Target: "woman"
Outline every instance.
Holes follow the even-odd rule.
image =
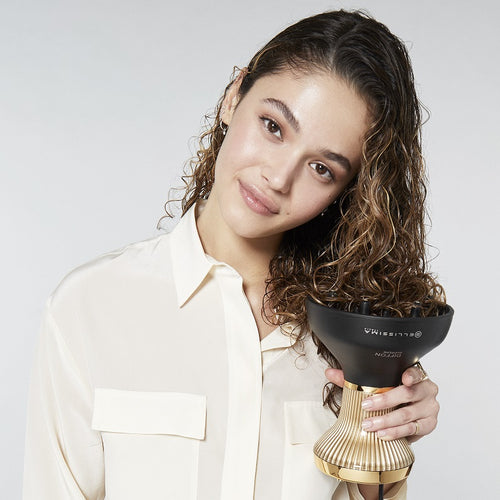
[[[47,303],[30,398],[24,499],[152,499],[242,499],[377,498],[377,487],[340,484],[319,472],[313,464],[312,444],[333,422],[343,375],[330,354],[308,331],[304,305],[307,295],[350,309],[367,297],[375,310],[405,316],[416,299],[427,313],[441,303],[440,288],[425,270],[423,222],[425,192],[420,143],[420,112],[406,49],[384,26],[361,14],[337,11],[302,20],[272,39],[231,82],[217,108],[213,127],[203,134],[183,201],[183,217],[173,232],[100,257],[67,275]],[[413,441],[434,430],[437,415],[436,386],[414,367],[404,373],[401,386],[371,400],[371,410],[406,405],[388,415],[365,420],[364,427],[384,439],[407,436]],[[405,481],[386,487],[386,498],[405,498]],[[327,386],[324,408],[321,394],[328,380],[338,387]]]

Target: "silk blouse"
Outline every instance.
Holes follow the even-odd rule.
[[[48,299],[43,318],[29,396],[23,500],[252,500],[362,499],[356,485],[341,483],[315,469],[312,445],[336,418],[322,403],[326,363],[318,356],[310,336],[301,344],[292,346],[293,324],[283,325],[261,340],[237,271],[205,254],[198,235],[194,207],[183,217],[173,231],[102,256],[70,272]],[[384,498],[405,499],[406,482],[396,484]]]

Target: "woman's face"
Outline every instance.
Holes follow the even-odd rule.
[[[286,71],[259,79],[242,99],[238,100],[239,81],[235,82],[224,102],[225,110],[221,116],[229,128],[216,161],[215,180],[210,197],[218,203],[218,208],[226,224],[238,235],[245,238],[280,237],[286,231],[305,223],[319,214],[336,199],[359,169],[363,139],[367,129],[369,116],[366,104],[343,80],[330,74],[320,72],[301,75]]]

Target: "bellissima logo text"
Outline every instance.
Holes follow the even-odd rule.
[[[422,331],[410,332],[398,332],[382,331],[378,329],[366,327],[364,329],[364,333],[378,336],[391,337],[401,337],[414,338],[419,339],[422,335]]]

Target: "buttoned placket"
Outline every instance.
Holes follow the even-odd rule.
[[[235,270],[224,264],[218,263],[215,275],[223,297],[227,344],[229,393],[228,398],[228,412],[225,454],[222,479],[221,500],[253,499],[257,464],[262,396],[262,368],[260,342],[257,326],[243,288],[242,279]]]

